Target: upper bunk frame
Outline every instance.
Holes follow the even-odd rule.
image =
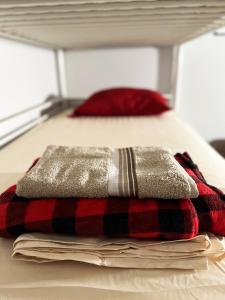
[[[205,33],[222,26],[225,24],[225,0],[44,0],[0,0],[0,35],[27,42],[40,46],[58,49],[76,49],[106,47],[154,46],[159,47],[177,45]]]

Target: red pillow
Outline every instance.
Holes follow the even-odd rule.
[[[98,92],[89,97],[86,101],[77,108],[74,111],[69,117],[82,116],[133,116],[156,115],[166,111],[170,109],[165,98],[158,92],[145,89],[127,88],[115,88]]]

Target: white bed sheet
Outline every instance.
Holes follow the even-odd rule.
[[[222,300],[225,296],[225,262],[216,264],[211,263],[208,271],[151,270],[127,270],[109,269],[78,263],[64,262],[42,265],[16,261],[11,258],[12,240],[0,239],[0,299],[75,299],[104,299],[154,299],[167,300],[186,299],[209,299]],[[68,111],[61,114],[35,128],[0,151],[0,193],[18,179],[36,157],[40,156],[48,144],[75,146],[75,145],[88,146],[109,146],[116,147],[141,145],[145,146],[154,145],[162,145],[171,148],[173,152],[188,151],[197,163],[209,182],[225,190],[225,160],[218,154],[185,123],[172,111],[157,117],[123,118],[100,118],[70,119],[66,118]]]
[[[13,260],[10,255],[12,244],[12,240],[0,240],[0,263],[1,267],[0,288],[0,296],[7,295],[8,299],[23,299],[22,295],[28,295],[38,290],[38,294],[35,299],[54,299],[55,294],[54,287],[63,294],[73,295],[73,297],[67,299],[74,299],[75,294],[77,299],[154,299],[172,299],[213,299],[208,296],[213,296],[217,300],[224,299],[225,287],[225,266],[224,262],[216,263],[210,263],[208,271],[191,271],[169,270],[142,270],[107,268],[97,267],[92,265],[72,262],[60,262],[41,265],[32,263]],[[57,299],[66,299],[58,297]]]

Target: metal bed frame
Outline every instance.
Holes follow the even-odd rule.
[[[4,124],[4,123],[16,121],[20,117],[30,113],[37,113],[37,117],[31,118],[26,122],[14,128],[5,134],[0,135],[0,149],[2,148],[23,134],[30,130],[34,127],[49,119],[51,117],[64,110],[75,106],[80,104],[84,99],[74,99],[51,96],[46,99],[46,102],[36,105],[32,106],[19,112],[13,114],[4,118],[0,119],[0,126]]]

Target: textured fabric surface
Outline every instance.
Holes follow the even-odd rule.
[[[225,256],[225,247],[224,238],[212,235],[202,234],[190,239],[183,240],[165,241],[136,240],[134,239],[85,238],[57,235],[49,235],[37,233],[25,234],[19,236],[14,243],[13,248],[13,257],[17,259],[22,260],[40,263],[69,260],[94,264],[100,266],[108,267],[148,269],[169,269],[173,268],[180,269],[186,269],[203,270],[208,269],[208,259],[210,258],[216,261],[222,260]]]
[[[63,198],[68,197],[94,197],[98,198],[111,196],[147,198],[180,199],[185,198],[196,198],[198,195],[198,190],[195,183],[192,179],[177,162],[169,151],[160,147],[138,147],[117,149],[90,147],[78,147],[48,146],[43,155],[34,167],[26,173],[24,177],[18,182],[16,191],[17,195],[28,198],[53,197]],[[113,180],[117,185],[118,195],[115,190],[110,191]],[[117,174],[118,178],[108,175],[114,173],[117,164],[118,166]],[[113,158],[117,158],[118,162],[113,163]],[[116,151],[119,154],[115,155]]]
[[[120,158],[121,157],[120,152],[119,150],[112,149],[112,155],[110,163],[108,181],[108,192],[109,196],[119,196],[121,193],[121,197],[123,195],[123,191],[119,188],[122,184],[122,182],[120,181],[122,173],[122,168]],[[136,196],[136,193],[135,195],[132,196]],[[132,174],[134,174],[133,171]]]
[[[116,238],[112,239],[102,238],[84,238],[56,235],[48,235],[35,233],[25,234],[18,237],[14,243],[13,252],[13,258],[41,263],[67,260],[84,262],[107,267],[132,268],[162,268],[166,269],[170,268],[203,270],[208,268],[208,256],[213,249],[214,255],[217,255],[217,260],[223,257],[225,249],[222,243],[218,238],[210,239],[206,234],[197,236],[191,239],[174,241],[147,241],[131,239],[120,239]]]
[[[114,149],[112,153],[112,157],[109,171],[109,175],[108,190],[109,196],[138,197],[138,189],[136,172],[136,168],[134,155],[133,148],[122,148],[118,149]],[[148,195],[151,197],[151,194]]]
[[[17,196],[15,192],[17,186],[13,186],[0,196],[0,236],[6,237],[19,235],[26,232],[61,233],[82,236],[108,236],[119,237],[142,238],[181,239],[190,238],[196,235],[198,231],[198,220],[195,209],[189,199],[182,199],[165,201],[154,199],[148,199],[142,200],[135,198],[76,198],[53,198],[29,199]]]
[[[215,234],[219,234],[225,236],[225,194],[217,188],[207,183],[203,175],[199,170],[198,167],[192,160],[188,153],[184,153],[183,155],[179,154],[175,155],[177,160],[183,167],[186,171],[193,179],[196,183],[199,191],[199,197],[196,199],[192,199],[192,202],[197,212],[199,220],[199,230],[204,231],[211,232]]]
[[[136,166],[137,179],[138,189],[138,194],[139,198],[144,198],[148,197],[172,199],[189,198],[196,198],[198,195],[198,190],[196,185],[192,178],[185,171],[174,158],[168,150],[162,148],[148,147],[134,147],[133,150],[135,158]]]
[[[168,107],[167,100],[158,92],[144,89],[130,88],[112,88],[114,89],[109,89],[98,92],[91,96],[82,104],[77,108],[76,107],[70,117],[91,116],[135,116],[152,115],[156,115],[169,110],[169,105]]]
[[[107,187],[109,162],[110,163],[111,152],[109,148],[85,147],[78,147],[48,146],[42,157],[32,169],[26,173],[24,177],[17,183],[17,194],[21,196],[29,198],[48,197],[108,197]]]

